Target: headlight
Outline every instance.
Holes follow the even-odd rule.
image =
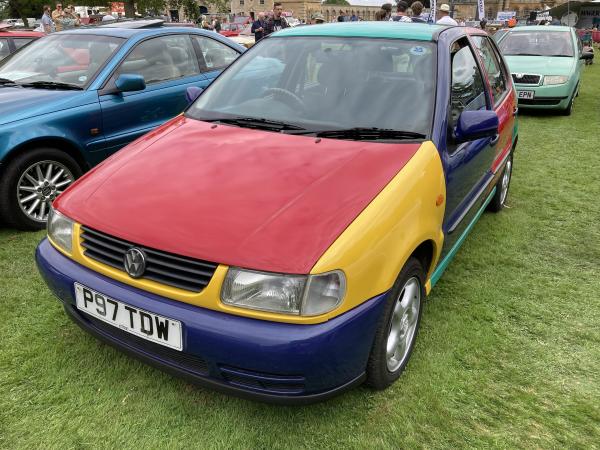
[[[47,224],[47,233],[52,242],[66,252],[71,253],[72,249],[73,227],[74,222],[69,219],[57,211],[50,207]]]
[[[548,76],[544,76],[544,85],[553,85],[562,84],[566,83],[569,79],[569,77],[567,76],[563,76],[552,75]]]
[[[245,270],[237,268],[230,268],[224,281],[221,296],[222,301],[226,304],[245,308],[289,314],[309,316],[322,314],[332,310],[339,305],[345,293],[346,284],[344,275],[340,270],[317,275],[285,275]]]

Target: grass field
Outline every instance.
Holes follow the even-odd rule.
[[[277,407],[241,400],[198,388],[140,363],[94,340],[67,319],[58,301],[47,290],[34,265],[33,251],[44,233],[22,233],[0,228],[0,448],[186,448],[408,448],[488,447],[511,448],[596,448],[600,446],[600,71],[598,64],[585,68],[582,88],[572,117],[534,114],[521,116],[519,142],[508,209],[499,215],[485,214],[429,298],[425,308],[421,331],[412,360],[402,378],[388,391],[376,392],[361,387],[331,401],[307,407]]]

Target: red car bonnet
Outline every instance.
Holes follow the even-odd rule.
[[[150,137],[138,140],[91,172],[56,200],[55,207],[66,215],[87,226],[138,244],[182,255],[229,265],[267,271],[291,273],[308,273],[321,255],[419,149],[419,143],[386,144],[296,136],[209,123],[178,117]]]

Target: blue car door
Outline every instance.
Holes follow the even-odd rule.
[[[485,194],[489,192],[493,175],[490,170],[496,157],[496,148],[500,139],[499,135],[458,143],[453,142],[452,132],[461,113],[468,110],[494,109],[494,99],[490,92],[486,77],[482,71],[476,55],[479,50],[472,47],[467,38],[462,38],[452,45],[451,55],[450,118],[449,116],[450,129],[447,141],[446,150],[442,155],[446,176],[447,191],[446,210],[443,227],[445,236],[443,255],[449,252],[482,206]]]
[[[105,152],[107,156],[142,135],[182,112],[187,105],[186,89],[191,86],[206,87],[209,83],[194,45],[189,34],[170,34],[147,39],[138,43],[119,65],[99,94],[103,123],[103,134],[106,140]],[[116,79],[123,74],[138,74],[144,77],[146,88],[140,91],[126,92],[118,92],[115,85]]]

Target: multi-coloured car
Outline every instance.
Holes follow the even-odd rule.
[[[430,25],[387,23],[349,23],[287,29],[267,37],[233,63],[183,114],[136,141],[88,173],[54,201],[47,235],[35,253],[40,273],[75,322],[97,337],[145,361],[215,389],[266,401],[296,403],[325,399],[364,381],[381,390],[398,378],[406,366],[415,343],[426,295],[431,291],[484,210],[500,211],[506,202],[517,138],[516,97],[509,73],[494,42],[481,30]]]
[[[579,93],[583,53],[581,41],[572,27],[562,26],[528,26],[509,29],[499,40],[498,44],[512,74],[513,81],[517,91],[519,107],[525,108],[558,110],[567,115],[571,115],[575,98]]]
[[[161,21],[115,23],[114,27],[90,28],[53,33],[34,42],[0,62],[0,222],[22,229],[44,228],[50,202],[80,175],[122,147],[182,112],[188,104],[186,89],[191,86],[205,87],[232,61],[246,49],[214,33],[197,29],[160,26]]]
[[[18,50],[31,42],[45,35],[39,32],[29,31],[12,30],[10,27],[0,25],[0,62]]]

